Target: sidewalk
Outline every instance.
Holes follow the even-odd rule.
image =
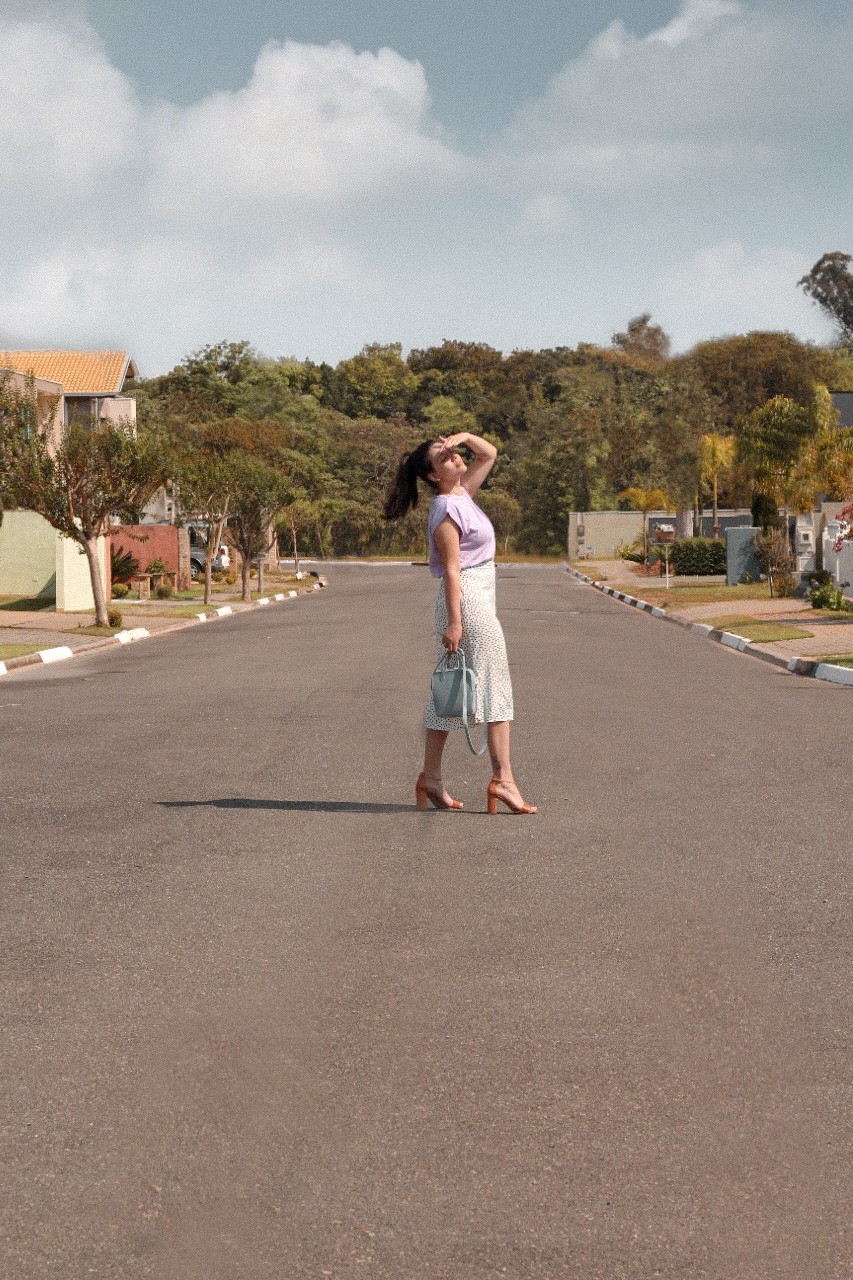
[[[106,634],[86,635],[84,630],[95,625],[95,613],[61,613],[52,608],[36,609],[0,608],[0,675],[32,662],[49,661],[106,645],[121,644],[196,625],[223,615],[232,615],[285,601],[315,591],[326,585],[325,578],[312,576],[294,586],[272,581],[268,595],[246,604],[229,592],[216,592],[210,605],[204,605],[203,600],[155,601],[142,603],[138,601],[114,601],[122,615],[123,629]],[[30,648],[30,654],[13,655],[8,652],[10,646]]]
[[[725,617],[748,617],[757,621],[784,621],[814,634],[789,640],[753,644],[755,648],[785,659],[823,655],[853,655],[853,614],[829,617],[815,613],[806,599],[798,598],[751,598],[746,597],[678,607],[666,611],[673,617],[682,621],[703,623]],[[664,581],[655,577],[643,577],[632,573],[628,562],[612,560],[577,561],[575,568],[593,578],[606,581],[607,585],[662,606],[665,593]],[[723,578],[700,579],[680,577],[671,580],[673,586],[685,586],[698,582],[711,586],[725,583]]]
[[[95,624],[95,614],[68,614],[45,610],[27,611],[0,611],[0,645],[32,645],[42,649],[65,646],[76,652],[101,645],[108,636],[91,636],[82,633],[82,629]],[[180,625],[192,625],[194,620],[189,618],[177,618],[145,613],[144,618],[125,610],[126,619],[131,627],[143,624],[151,634],[172,629]]]

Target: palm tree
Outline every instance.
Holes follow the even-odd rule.
[[[718,505],[718,487],[720,478],[730,475],[734,466],[736,450],[736,439],[732,436],[726,436],[716,433],[709,433],[701,436],[700,449],[701,478],[704,483],[711,484],[713,497],[712,536],[716,538],[719,534]]]
[[[664,510],[668,512],[674,509],[664,491],[658,488],[643,489],[635,486],[623,490],[618,496],[619,500],[627,502],[631,509],[641,511],[643,515],[643,531],[644,559],[648,558],[648,514],[654,510]]]

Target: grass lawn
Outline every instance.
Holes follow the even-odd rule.
[[[87,626],[78,626],[74,628],[64,628],[65,631],[78,635],[97,636],[95,637],[108,636],[114,636],[120,628],[115,628],[94,624]]]
[[[0,644],[0,661],[3,661],[37,652],[41,649],[51,647],[47,644],[35,645],[30,645]]]
[[[710,619],[702,619],[706,624],[718,629],[734,633],[757,643],[769,643],[777,641],[810,638],[815,634],[802,627],[783,622],[768,621],[734,615],[728,615]]]
[[[636,590],[641,598],[664,608],[675,610],[687,608],[700,604],[744,600],[763,600],[770,599],[769,585],[765,583],[728,586],[723,584],[707,586],[675,586],[668,589],[648,586],[645,582],[637,583]]]
[[[37,597],[33,598],[21,597],[0,597],[0,610],[17,611],[37,611],[55,608],[55,600],[51,598]]]
[[[809,659],[815,661],[849,668],[853,668],[853,655],[849,654],[844,654],[840,655],[809,655]]]

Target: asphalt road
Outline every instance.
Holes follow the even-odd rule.
[[[831,1280],[849,1275],[850,1138],[849,785],[853,692],[783,673],[613,602],[548,566],[501,570],[498,599],[514,669],[517,774],[542,811],[532,819],[484,814],[488,766],[454,741],[446,774],[466,812],[420,814],[413,808],[423,697],[432,663],[432,585],[423,569],[332,568],[328,592],[138,644],[2,679],[4,1054],[3,1277],[122,1280],[286,1280],[326,1276],[375,1280],[647,1280]]]

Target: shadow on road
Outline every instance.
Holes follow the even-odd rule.
[[[392,813],[406,813],[415,811],[414,805],[349,801],[293,800],[252,799],[244,798],[222,798],[210,800],[181,800],[156,802],[162,807],[182,808],[187,807],[212,807],[227,809],[271,810],[275,811],[367,813],[373,814]]]

